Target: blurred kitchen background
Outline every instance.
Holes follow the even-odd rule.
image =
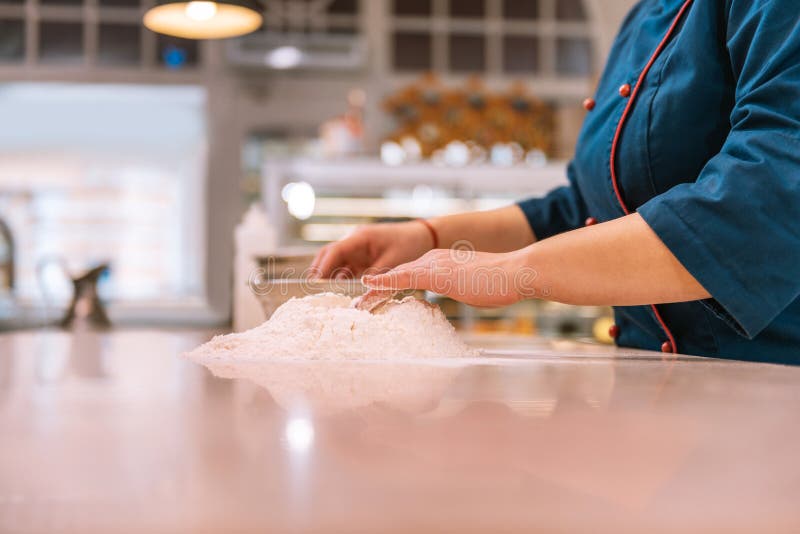
[[[260,324],[264,315],[247,282],[259,264],[273,277],[281,266],[302,265],[314,249],[366,222],[401,220],[499,206],[530,195],[540,195],[561,183],[585,112],[581,102],[590,95],[618,26],[633,0],[265,0],[263,28],[244,37],[216,41],[183,39],[155,34],[141,24],[152,0],[0,0],[0,330],[58,325],[69,311],[115,325],[234,326],[237,330]],[[464,330],[606,338],[609,311],[530,302],[502,310],[477,310],[441,301],[448,315]],[[76,292],[85,299],[70,310]]]

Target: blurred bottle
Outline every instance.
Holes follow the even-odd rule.
[[[348,108],[344,115],[329,120],[322,124],[319,131],[324,155],[330,158],[353,156],[361,155],[364,150],[364,110],[366,102],[366,93],[361,89],[352,89],[349,93],[347,98]]]
[[[265,316],[260,304],[249,285],[250,278],[258,268],[257,257],[269,255],[276,250],[278,241],[277,235],[265,212],[259,203],[253,203],[244,215],[240,224],[236,227],[235,234],[236,249],[234,269],[234,292],[233,329],[238,332],[257,326],[265,320]]]
[[[9,225],[0,217],[0,295],[7,294],[12,294],[15,286],[15,250],[13,236]]]

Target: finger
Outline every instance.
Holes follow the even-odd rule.
[[[380,274],[387,274],[394,271],[401,271],[424,270],[428,270],[431,266],[431,261],[427,256],[423,256],[415,260],[398,265],[392,269],[385,273],[377,273]]]
[[[415,260],[401,264],[390,270],[387,274],[394,272],[408,272],[416,276],[420,276],[429,274],[437,269],[441,265],[437,256],[428,253]],[[385,273],[377,273],[381,275]]]
[[[332,246],[327,252],[321,261],[318,269],[320,273],[320,278],[327,278],[331,276],[334,270],[341,266],[344,262],[344,257],[339,246]]]
[[[387,273],[376,275],[363,277],[362,282],[368,287],[373,289],[394,290],[398,291],[410,289],[426,289],[430,278],[427,271],[418,269],[396,269]]]
[[[360,273],[355,273],[360,276],[367,275],[373,275],[384,274],[399,266],[392,258],[385,254],[377,259],[369,266]]]
[[[323,264],[325,263],[326,259],[330,252],[330,246],[323,251],[321,251],[319,256],[315,262],[315,264],[309,269],[311,272],[311,278],[318,279],[325,278],[325,274],[323,271]]]
[[[385,290],[369,289],[362,295],[356,298],[353,302],[354,307],[358,309],[370,312],[389,300],[397,293],[393,290]]]
[[[352,272],[350,268],[346,266],[342,266],[335,269],[331,274],[331,278],[337,280],[345,280],[353,278]]]
[[[308,278],[316,278],[320,277],[319,270],[320,263],[330,247],[330,245],[326,245],[321,248],[316,254],[310,265],[307,270]]]
[[[401,264],[387,272],[370,272],[368,276],[362,277],[362,283],[371,287],[378,287],[379,284],[388,289],[429,289],[421,286],[430,285],[430,274],[432,270],[436,265],[436,256],[432,253],[427,253],[413,261]],[[370,284],[377,284],[373,286]]]

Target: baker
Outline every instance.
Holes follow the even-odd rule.
[[[800,11],[795,0],[642,0],[626,16],[594,96],[583,103],[588,113],[568,172],[569,184],[544,196],[501,209],[403,223],[366,226],[321,251],[312,265],[320,276],[368,274],[363,281],[374,288],[428,289],[477,306],[500,306],[533,297],[580,305],[614,305],[616,324],[610,332],[620,346],[747,360],[800,364]]]

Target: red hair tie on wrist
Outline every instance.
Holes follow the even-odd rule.
[[[424,219],[418,219],[418,221],[424,225],[428,230],[431,236],[433,243],[432,249],[439,249],[439,240],[437,232],[430,222]]]

